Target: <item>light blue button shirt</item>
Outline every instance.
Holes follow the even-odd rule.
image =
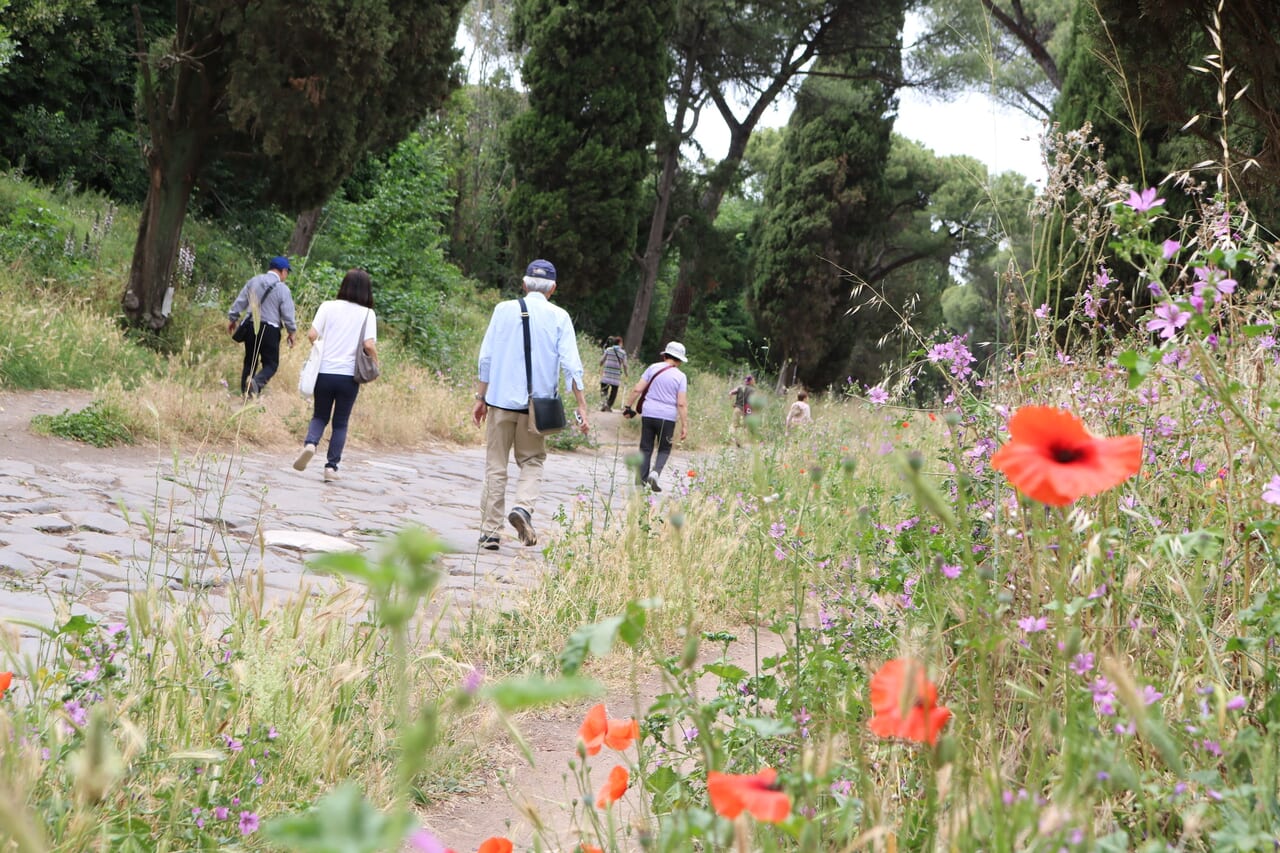
[[[478,380],[488,383],[485,398],[488,405],[511,410],[527,410],[529,397],[526,381],[522,324],[518,299],[497,304],[480,348],[478,368]],[[583,371],[571,318],[565,310],[550,303],[542,293],[530,292],[524,297],[529,312],[533,394],[537,396],[553,396],[559,385],[558,371],[562,371],[569,388],[584,388]]]

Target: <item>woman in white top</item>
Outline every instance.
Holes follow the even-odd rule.
[[[644,400],[641,414],[642,428],[639,449],[642,458],[638,472],[638,483],[660,493],[659,477],[671,451],[672,441],[678,423],[681,441],[687,439],[687,377],[678,367],[687,361],[684,344],[673,341],[660,354],[664,360],[650,365],[632,391],[623,412],[624,417],[630,418],[638,414],[631,408],[644,393]],[[656,458],[651,461],[656,441],[657,445]]]
[[[376,316],[373,309],[371,276],[362,269],[351,269],[344,277],[336,299],[322,303],[316,312],[308,336],[313,343],[319,338],[323,339],[322,357],[314,393],[314,410],[302,451],[292,467],[300,471],[306,468],[326,427],[332,417],[332,427],[323,479],[327,482],[335,480],[347,437],[348,423],[360,386],[354,379],[357,348],[362,346],[369,355],[376,358]]]
[[[797,400],[791,404],[785,419],[786,430],[790,431],[793,427],[812,422],[812,415],[810,406],[808,402],[808,393],[804,390],[800,390],[797,395]]]

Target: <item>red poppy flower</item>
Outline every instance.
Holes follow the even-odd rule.
[[[1095,495],[1117,485],[1137,473],[1141,465],[1142,437],[1133,435],[1099,439],[1089,433],[1082,422],[1071,413],[1051,407],[1031,406],[1019,409],[1009,421],[1010,440],[993,455],[991,465],[1004,473],[1013,486],[1029,498],[1055,506],[1066,506],[1083,495]]]
[[[937,418],[936,414],[934,412],[930,412],[929,411],[928,416],[931,421],[936,422]]]
[[[903,421],[900,426],[904,429],[909,428],[910,424],[909,421]]]
[[[575,849],[575,853],[604,853],[601,847],[591,845],[581,844]]]
[[[12,672],[0,672],[0,698],[2,698],[10,687],[12,683],[13,676]]]
[[[619,751],[626,750],[639,735],[638,723],[633,719],[609,719],[603,703],[594,706],[589,710],[579,730],[579,737],[585,748],[588,755],[598,755],[603,745]]]
[[[697,473],[695,469],[688,469],[687,474],[688,478],[693,479],[697,478]]]
[[[620,799],[627,789],[629,781],[629,773],[626,767],[618,765],[611,770],[605,785],[601,788],[596,801],[597,808],[603,809]]]
[[[707,787],[713,808],[718,814],[731,819],[735,818],[745,810],[759,821],[770,823],[780,823],[790,814],[791,802],[789,796],[776,786],[776,771],[771,768],[766,768],[755,774],[726,774],[713,771],[708,773]]]
[[[478,853],[512,853],[513,849],[513,843],[505,837],[492,837],[482,842],[478,849]]]
[[[604,744],[610,748],[619,751],[625,751],[639,736],[639,728],[636,720],[629,718],[624,720],[610,719],[608,722],[604,739]]]
[[[935,744],[939,732],[952,715],[950,710],[938,705],[936,687],[926,677],[924,664],[911,659],[899,658],[888,661],[872,677],[870,686],[873,715],[869,722],[869,729],[879,737],[897,737],[930,744]]]

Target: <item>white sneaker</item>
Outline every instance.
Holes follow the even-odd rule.
[[[316,452],[316,446],[313,444],[306,444],[294,462],[292,467],[296,470],[303,472]]]
[[[659,484],[659,475],[655,472],[651,471],[647,478],[647,485],[655,492],[662,492],[662,488]]]
[[[329,467],[325,467],[323,471],[323,482],[331,482],[339,480],[339,474],[336,469]]]

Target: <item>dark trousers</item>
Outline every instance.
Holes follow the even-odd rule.
[[[603,401],[611,408],[613,407],[617,394],[619,386],[605,383],[602,382],[600,386]]]
[[[242,396],[246,391],[247,383],[253,373],[254,392],[260,392],[277,371],[279,363],[279,353],[281,329],[262,322],[258,335],[244,342],[245,351],[240,388]],[[260,360],[261,368],[254,374],[255,369]]]
[[[332,430],[327,450],[326,468],[338,469],[347,437],[349,419],[360,388],[351,375],[319,373],[317,378],[314,394],[314,404],[313,415],[308,428],[305,444],[317,445],[332,417]]]
[[[670,454],[676,422],[642,416],[641,436],[639,448],[642,459],[638,473],[638,481],[642,486],[647,479],[651,469],[651,458],[653,454],[656,438],[657,446],[657,453],[652,465],[652,470],[660,475]]]

